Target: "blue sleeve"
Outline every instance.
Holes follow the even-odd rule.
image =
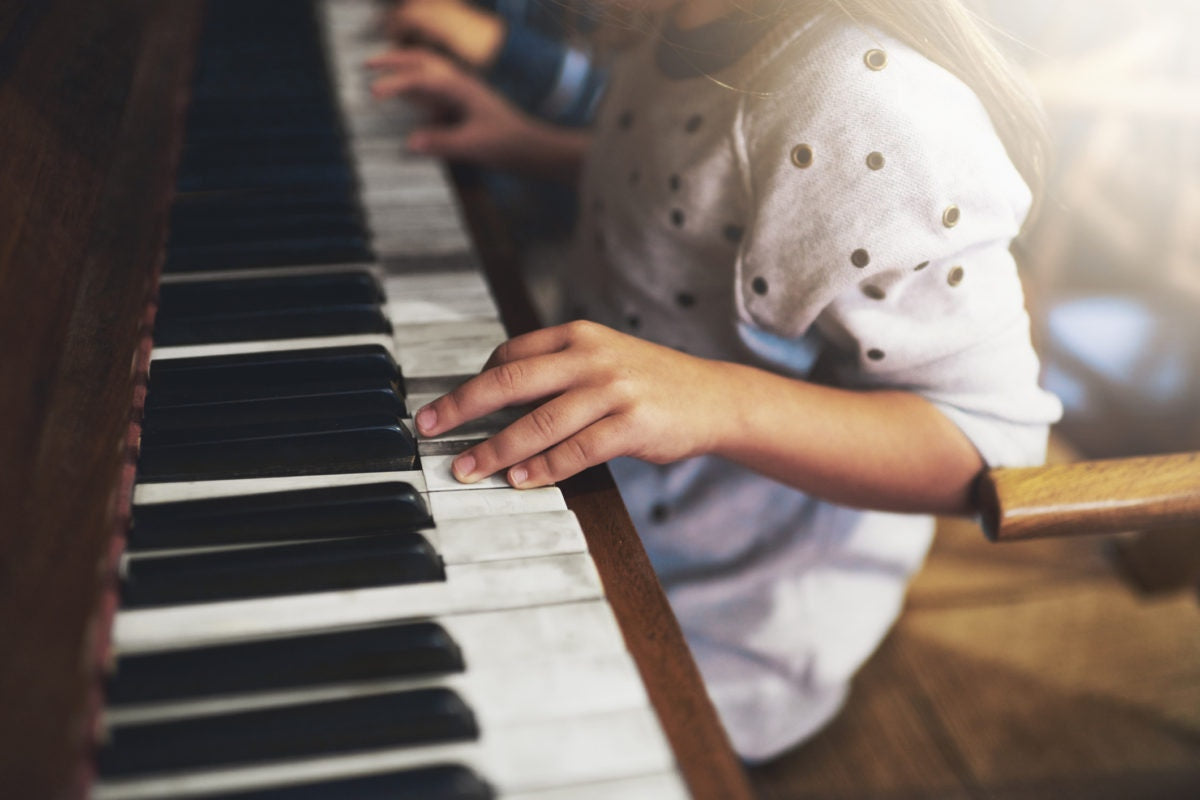
[[[506,37],[488,76],[491,84],[524,110],[549,121],[565,125],[579,126],[588,124],[607,80],[606,71],[594,65],[590,57],[582,51],[515,21],[510,20]]]

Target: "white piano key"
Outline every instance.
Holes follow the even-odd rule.
[[[152,361],[182,358],[267,352],[370,344],[383,346],[394,355],[394,344],[391,336],[384,334],[358,334],[350,335],[288,339],[262,340],[209,344],[185,345],[153,348],[151,354]]]
[[[672,771],[593,783],[514,793],[502,793],[497,800],[686,800],[691,796],[678,773]]]
[[[466,672],[441,675],[355,682],[174,701],[113,706],[104,711],[103,722],[109,728],[319,702],[375,696],[385,693],[447,687],[460,695],[474,713],[479,726],[491,729],[531,720],[549,720],[647,706],[649,702],[635,665],[627,653],[618,651],[613,653],[577,655],[545,654],[534,671],[525,663],[472,664]]]
[[[573,512],[567,511],[547,511],[496,517],[481,517],[438,520],[435,528],[425,533],[446,564],[474,563],[495,560],[581,552],[586,552],[588,546]]]
[[[498,320],[498,314],[493,300],[479,273],[447,273],[440,276],[446,278],[457,278],[462,287],[453,290],[435,286],[423,285],[405,279],[412,277],[407,275],[388,275],[384,281],[384,287],[388,302],[388,314],[396,326],[421,323],[460,322],[470,320]]]
[[[485,665],[521,662],[534,669],[545,653],[579,655],[625,652],[625,643],[611,608],[605,600],[599,598],[585,601],[524,608],[444,616],[436,619],[460,647],[468,670],[476,664]]]
[[[394,325],[393,337],[398,350],[424,348],[440,344],[450,347],[459,346],[467,348],[489,347],[493,349],[508,338],[506,329],[499,321],[483,319],[447,322],[398,323]]]
[[[445,491],[468,492],[490,489],[503,489],[514,492],[505,479],[503,471],[469,484],[460,482],[452,475],[451,464],[456,456],[430,455],[421,457],[421,466],[425,479],[427,490],[431,492],[441,492]]]
[[[409,483],[419,492],[425,493],[427,489],[423,473],[415,470],[261,478],[204,481],[151,483],[138,484],[134,489],[133,505],[142,505],[274,492],[397,481]]]
[[[113,642],[122,653],[169,648],[267,635],[272,632],[296,632],[350,625],[576,601],[601,597],[603,592],[595,567],[585,554],[562,555],[447,566],[445,582],[415,584],[122,611],[116,615]]]
[[[303,265],[186,272],[174,272],[162,274],[160,283],[165,284],[206,282],[204,281],[251,279],[327,274],[367,271],[382,279],[383,273],[382,266],[377,262],[353,262],[337,264]]]
[[[478,742],[409,747],[296,761],[284,761],[205,772],[193,771],[148,778],[102,781],[95,789],[94,800],[137,800],[159,796],[198,797],[216,792],[296,784],[440,764],[462,764],[475,770],[505,796],[549,789],[591,785],[625,778],[660,774],[674,769],[674,760],[652,710],[641,708],[589,715],[566,722],[560,720],[538,721],[505,726],[493,732],[484,730]]]
[[[543,487],[532,489],[517,490],[510,488],[431,492],[427,495],[432,514],[437,521],[454,519],[508,515],[560,510],[566,510],[566,504],[560,491],[555,487]]]
[[[456,227],[381,233],[372,240],[372,248],[380,259],[422,256],[443,256],[469,252],[471,244],[467,233]]]

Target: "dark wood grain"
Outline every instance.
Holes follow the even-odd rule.
[[[588,470],[559,484],[569,507],[578,516],[611,605],[692,794],[696,799],[729,800],[753,797],[747,776],[718,720],[681,631],[609,473],[603,465]],[[540,324],[518,272],[517,257],[496,210],[468,170],[456,170],[456,177],[467,220],[509,334],[515,335],[536,329]]]
[[[0,630],[5,635],[0,663],[0,783],[4,796],[38,798],[75,796],[84,793],[96,677],[96,642],[111,542],[118,519],[134,378],[132,368],[165,226],[178,108],[173,100],[183,84],[195,25],[195,3],[136,0],[90,3],[60,1],[17,3],[0,16],[0,255],[0,521]]]

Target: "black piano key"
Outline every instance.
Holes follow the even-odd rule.
[[[274,422],[329,419],[377,414],[388,414],[395,417],[407,417],[407,409],[404,402],[389,385],[376,388],[323,394],[210,403],[173,407],[160,407],[145,416],[142,423],[142,441],[166,432],[226,426],[251,425]]]
[[[432,525],[432,519],[419,492],[406,482],[390,482],[300,490],[135,506],[127,547],[133,551],[262,542],[343,537],[416,530]]]
[[[236,189],[285,189],[293,187],[329,187],[334,189],[357,186],[356,174],[348,164],[322,164],[274,166],[270,165],[238,171],[216,171],[212,174],[204,173],[190,176],[184,175],[178,176],[176,187],[180,192],[197,192]]]
[[[491,787],[468,767],[448,764],[350,778],[336,779],[252,790],[204,794],[205,800],[327,800],[350,797],[354,800],[494,800],[496,795]],[[166,796],[144,798],[146,800],[175,800]]]
[[[283,164],[332,160],[345,161],[345,139],[334,128],[324,131],[295,133],[289,136],[267,136],[241,130],[229,131],[221,135],[214,134],[199,140],[189,140],[185,145],[181,158],[180,169],[191,169],[212,166],[228,167],[237,164],[249,166],[260,163]]]
[[[156,321],[153,334],[156,345],[165,346],[363,334],[390,333],[393,328],[378,304],[337,305],[324,308],[286,308],[255,312],[233,312],[196,316],[168,316]]]
[[[415,531],[366,537],[236,549],[159,557],[133,558],[127,562],[120,588],[122,607],[134,608],[253,598],[390,585],[441,581],[446,577],[442,562],[425,537]]]
[[[386,413],[380,414],[366,414],[357,416],[331,415],[319,415],[289,419],[272,419],[260,422],[247,422],[240,420],[227,421],[219,420],[206,426],[190,427],[180,427],[170,430],[154,429],[143,431],[140,441],[141,453],[152,452],[162,449],[183,446],[223,443],[248,440],[272,440],[330,432],[388,426],[394,425],[398,418],[394,414]]]
[[[330,632],[121,657],[105,689],[109,704],[130,704],[190,699],[268,690],[323,686],[332,684],[462,672],[465,668],[460,648],[440,625],[432,622],[418,622]]]
[[[374,253],[366,241],[355,237],[322,237],[292,242],[285,239],[268,242],[256,242],[181,248],[169,248],[163,268],[165,272],[198,272],[246,268],[353,263],[366,263],[374,260]]]
[[[435,688],[176,720],[115,727],[98,756],[100,774],[107,776],[120,776],[332,754],[399,746],[477,739],[478,732],[473,713],[452,690]]]
[[[236,400],[305,395],[391,387],[401,390],[399,369],[391,355],[383,346],[375,344],[171,359],[156,359],[151,362],[146,411],[152,408]]]
[[[177,175],[177,190],[184,192],[197,192],[229,189],[286,188],[297,186],[347,187],[356,185],[356,174],[348,164],[326,163],[276,165],[240,166],[230,169],[205,169]]]
[[[375,277],[364,271],[346,272],[250,279],[205,281],[167,284],[160,287],[158,319],[215,315],[227,313],[297,308],[317,308],[330,306],[380,304],[386,299]]]
[[[282,240],[294,240],[347,239],[355,237],[364,242],[369,238],[363,222],[357,215],[342,210],[329,212],[298,212],[285,209],[279,213],[248,215],[235,218],[219,218],[215,222],[201,221],[172,229],[170,243],[173,248],[180,249],[208,244],[216,239],[231,244],[271,242]]]
[[[413,470],[416,464],[416,446],[414,437],[398,419],[365,417],[353,420],[311,421],[308,433],[162,445],[143,448],[138,460],[138,479],[143,482],[188,481],[364,472]]]
[[[368,392],[388,392],[403,395],[395,382],[379,377],[368,377],[333,380],[316,378],[312,381],[304,382],[297,381],[272,385],[259,383],[199,385],[192,386],[174,385],[169,393],[162,389],[153,401],[147,399],[145,410],[147,420],[157,420],[160,416],[181,408],[196,408],[217,403],[272,399],[293,400]]]
[[[293,215],[308,213],[347,215],[362,221],[364,215],[353,193],[295,192],[259,192],[218,192],[177,196],[172,206],[170,227],[173,235],[177,229],[186,232],[196,227],[204,228],[209,233],[219,232],[219,227],[263,219],[285,219]]]

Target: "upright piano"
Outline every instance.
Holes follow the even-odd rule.
[[[464,490],[447,473],[453,453],[504,424],[503,416],[454,436],[416,440],[410,413],[479,367],[493,346],[535,324],[490,208],[477,189],[449,183],[442,165],[404,155],[399,141],[413,114],[400,104],[372,104],[357,66],[372,48],[376,6],[371,0],[116,0],[104,3],[27,1],[0,8],[0,678],[0,792],[10,797],[451,797],[464,798],[749,797],[746,779],[715,717],[677,626],[607,475],[601,468],[549,489],[518,493],[495,480]]]

